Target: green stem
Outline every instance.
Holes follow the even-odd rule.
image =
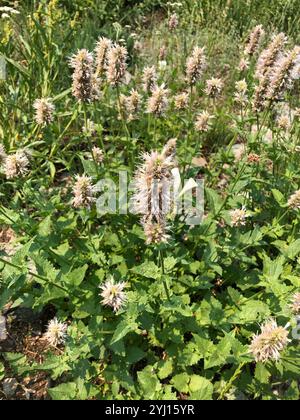
[[[224,387],[221,391],[219,396],[218,399],[219,400],[223,400],[226,394],[231,388],[234,382],[238,377],[241,373],[243,369],[247,362],[241,362],[235,372],[229,381]]]
[[[168,300],[170,301],[170,296],[167,283],[166,282],[164,278],[165,274],[164,259],[163,251],[161,250],[159,250],[159,257],[162,273],[163,284],[166,294]]]
[[[92,144],[91,139],[88,132],[88,125],[87,110],[85,102],[83,105],[84,118],[85,130],[85,134],[89,147],[90,151],[94,164],[97,177],[99,177],[99,167],[95,159],[93,152],[93,148]]]

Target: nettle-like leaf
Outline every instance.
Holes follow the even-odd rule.
[[[67,382],[69,383],[63,383],[53,388],[51,388],[47,391],[53,400],[75,400],[77,396],[77,392],[78,392],[76,383],[72,382]]]
[[[111,341],[111,344],[115,344],[116,343],[127,335],[128,333],[137,331],[138,325],[138,324],[132,320],[126,320],[128,319],[121,321],[116,328]]]
[[[176,389],[180,392],[186,394],[190,394],[190,399],[205,400],[211,400],[213,392],[213,386],[211,382],[205,378],[198,375],[191,375],[191,376],[186,373],[176,374],[172,379],[171,382]]]
[[[158,394],[161,390],[162,386],[152,366],[147,366],[146,368],[139,372],[137,372],[138,382],[140,386],[140,390],[142,398],[145,399],[155,399]]]
[[[131,269],[132,272],[137,275],[156,280],[160,278],[162,274],[160,269],[154,262],[150,261],[142,264]]]
[[[62,281],[63,281],[65,285],[70,286],[75,288],[80,286],[83,281],[85,277],[88,266],[86,263],[84,266],[76,268],[72,270],[66,274],[62,275]]]

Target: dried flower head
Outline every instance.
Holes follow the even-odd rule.
[[[248,88],[247,83],[245,79],[244,79],[237,81],[235,84],[236,91],[240,93],[246,93]]]
[[[265,107],[267,103],[267,98],[268,92],[270,88],[270,78],[274,71],[274,67],[277,62],[282,55],[282,51],[286,42],[286,37],[284,33],[280,33],[274,37],[269,45],[261,54],[258,60],[256,68],[255,75],[259,82],[255,88],[253,102],[253,110],[256,112],[262,111]]]
[[[203,111],[196,117],[195,128],[196,130],[202,132],[206,132],[209,130],[210,126],[210,122],[213,118],[214,117],[207,112],[208,111]]]
[[[93,62],[94,62],[92,53],[91,53],[85,49],[81,49],[75,54],[71,57],[70,61],[70,65],[74,70],[72,77],[73,82],[72,87],[72,91],[73,95],[78,101],[83,102],[91,102],[99,97],[99,81],[93,71]]]
[[[109,84],[113,86],[117,86],[123,82],[126,74],[126,70],[127,66],[126,62],[128,53],[125,47],[118,44],[114,44],[109,50],[107,56],[106,76]]]
[[[77,175],[76,177],[76,181],[73,187],[73,193],[74,197],[72,203],[75,208],[81,208],[79,207],[90,208],[91,206],[95,201],[94,194],[94,189],[92,185],[92,181],[90,177],[88,177],[85,175],[79,176],[81,175]]]
[[[296,292],[292,297],[290,307],[293,313],[297,315],[299,315],[300,313],[300,292]]]
[[[104,156],[103,150],[95,146],[92,149],[92,159],[97,163],[101,163],[103,162]]]
[[[292,208],[293,209],[300,209],[300,190],[297,190],[296,192],[291,195],[287,203],[288,207]]]
[[[300,47],[296,46],[294,49],[288,52],[276,62],[270,76],[270,81],[269,86],[267,90],[266,97],[267,99],[272,101],[281,99],[285,91],[292,88],[294,83],[295,79],[299,78],[300,54]]]
[[[165,112],[168,106],[168,96],[169,90],[165,88],[165,87],[164,83],[160,86],[155,86],[152,90],[152,95],[149,97],[147,105],[147,113],[150,113],[155,115],[156,116],[162,116]]]
[[[250,163],[258,163],[260,160],[260,156],[254,153],[250,153],[247,158],[247,161]]]
[[[92,120],[88,119],[87,118],[86,124],[82,127],[82,131],[85,135],[89,137],[94,136],[97,134],[96,124]]]
[[[156,70],[154,66],[150,66],[152,67],[146,67],[144,68],[142,76],[143,90],[148,93],[153,92],[151,91],[155,88],[157,81],[157,75]]]
[[[260,79],[266,75],[274,65],[280,56],[281,53],[287,40],[287,39],[284,33],[280,33],[274,36],[272,40],[266,49],[262,51],[257,63],[255,74],[256,78]]]
[[[213,98],[215,98],[219,96],[221,92],[223,87],[223,83],[221,79],[217,78],[213,78],[211,79],[206,81],[206,84],[205,93],[209,96]]]
[[[289,115],[287,114],[282,114],[277,117],[276,121],[278,128],[286,132],[290,130],[292,125],[292,121]]]
[[[129,96],[122,96],[121,101],[122,111],[124,111],[125,116],[128,121],[131,121],[137,119],[138,114],[140,110],[142,97],[141,96],[137,90],[133,89],[132,89]]]
[[[238,65],[237,69],[242,72],[243,72],[249,68],[249,60],[244,58],[241,58],[241,59]]]
[[[270,360],[277,361],[280,359],[280,353],[283,351],[290,341],[288,338],[287,326],[285,327],[278,326],[275,319],[270,319],[261,326],[261,333],[253,336],[250,347],[250,351],[255,358],[256,362],[266,362]]]
[[[248,101],[247,93],[248,87],[246,82],[244,78],[243,80],[237,81],[235,84],[236,92],[235,90],[234,97],[234,101],[243,107],[247,105]]]
[[[135,193],[133,197],[133,210],[137,213],[142,215],[142,226],[143,224],[147,244],[154,243],[164,242],[168,240],[166,221],[167,214],[171,211],[172,200],[171,199],[171,192],[173,180],[172,170],[176,165],[176,139],[170,139],[161,153],[155,151],[143,154],[143,163],[138,169],[135,175]]]
[[[104,285],[100,285],[101,292],[100,295],[103,298],[102,303],[103,305],[108,306],[112,308],[114,312],[116,312],[123,306],[127,299],[126,295],[127,294],[123,291],[126,286],[126,282],[115,283],[113,278],[111,278],[104,283]]]
[[[143,47],[144,47],[142,42],[139,40],[135,40],[134,42],[133,49],[138,53],[142,52],[143,51]]]
[[[300,108],[298,107],[297,106],[294,110],[294,115],[296,118],[300,118]]]
[[[168,228],[167,227],[165,221],[161,220],[160,221],[156,221],[150,218],[149,219],[145,219],[142,223],[144,230],[146,241],[145,241],[147,245],[154,244],[164,243],[168,242],[168,241],[170,237],[167,233]]]
[[[167,54],[167,50],[166,46],[162,46],[161,48],[160,46],[159,53],[159,60],[161,61],[166,59]]]
[[[45,339],[49,342],[49,344],[55,347],[56,347],[60,344],[64,344],[65,340],[67,336],[67,329],[68,327],[66,323],[61,322],[60,323],[56,317],[55,318],[51,320],[48,324],[47,330],[45,334],[44,335]]]
[[[231,226],[236,227],[243,226],[246,224],[246,220],[249,216],[247,213],[245,206],[241,206],[243,207],[240,209],[231,210],[229,213],[230,214],[231,222]]]
[[[179,23],[178,17],[176,13],[174,13],[169,17],[168,26],[168,27],[170,31],[174,31],[177,27]]]
[[[33,106],[36,112],[35,115],[35,119],[37,124],[42,125],[46,125],[52,122],[53,120],[53,113],[55,109],[55,107],[50,98],[42,98],[35,101]]]
[[[96,44],[95,51],[95,61],[96,69],[95,71],[97,76],[101,77],[103,74],[105,70],[107,63],[107,58],[108,52],[112,45],[112,41],[109,39],[104,37],[100,37]]]
[[[178,94],[174,97],[174,101],[175,109],[180,110],[186,109],[188,105],[189,101],[189,95],[187,92],[183,92]]]
[[[7,179],[9,179],[17,177],[23,177],[28,171],[29,161],[28,157],[29,157],[28,153],[24,150],[18,150],[15,154],[9,155],[6,158],[4,164],[4,172]]]
[[[186,78],[187,82],[189,85],[193,85],[197,83],[201,77],[206,67],[206,57],[204,52],[205,48],[201,48],[197,46],[193,49],[192,55],[187,59],[186,66]]]
[[[262,40],[264,36],[265,32],[263,29],[262,25],[257,25],[251,32],[249,35],[245,46],[244,53],[247,56],[253,56],[258,49]]]

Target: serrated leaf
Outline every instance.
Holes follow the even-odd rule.
[[[155,263],[151,261],[142,264],[131,269],[132,272],[141,276],[157,280],[161,277],[161,271],[159,267],[157,267]]]
[[[203,377],[196,375],[192,375],[190,381],[189,385],[189,389],[191,393],[191,399],[204,400],[210,400],[212,399],[213,391],[213,386],[211,382],[207,379]]]
[[[50,395],[53,400],[74,400],[76,397],[77,392],[77,388],[76,383],[72,382],[68,382],[70,383],[64,383],[57,386],[48,390],[49,395]]]
[[[176,389],[180,392],[184,393],[188,393],[189,389],[188,385],[189,381],[190,378],[188,374],[184,372],[185,373],[178,374],[173,377],[171,381],[171,382]]]
[[[111,344],[114,344],[123,338],[129,333],[135,331],[138,327],[138,325],[134,322],[129,322],[126,320],[122,320],[118,325],[115,331],[111,341]]]

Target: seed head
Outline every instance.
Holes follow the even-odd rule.
[[[117,86],[121,84],[124,80],[127,66],[126,62],[128,53],[126,48],[118,44],[114,44],[109,50],[107,54],[107,58],[106,75],[108,83],[112,86]]]
[[[276,121],[277,123],[278,128],[286,132],[290,130],[292,125],[292,121],[289,115],[287,114],[282,114],[278,116]]]
[[[262,40],[264,36],[265,32],[263,29],[262,25],[257,25],[251,32],[248,37],[244,51],[245,56],[253,56],[258,49]]]
[[[92,53],[91,53],[85,49],[81,49],[75,54],[71,57],[70,61],[70,65],[74,70],[72,77],[73,82],[72,87],[72,92],[74,97],[80,102],[90,102],[95,100],[99,98],[99,81],[93,71],[94,62]]]
[[[231,210],[230,212],[231,222],[231,226],[236,227],[243,226],[246,224],[246,220],[249,216],[247,213],[245,206],[241,206],[243,207],[240,209]]]
[[[206,132],[209,130],[210,126],[210,122],[213,118],[214,117],[207,112],[208,111],[203,111],[196,117],[195,128],[198,131],[202,132]]]
[[[174,31],[177,27],[179,23],[177,14],[175,13],[173,13],[170,17],[168,22],[168,26],[170,31]]]
[[[94,203],[95,199],[93,196],[94,194],[94,189],[92,185],[92,181],[90,177],[88,177],[85,175],[79,176],[81,175],[77,175],[76,177],[76,181],[73,188],[73,193],[74,197],[72,203],[75,208],[79,208],[82,207],[86,208],[90,208],[93,203]]]
[[[171,139],[166,145],[161,153],[155,151],[143,154],[143,163],[138,169],[135,175],[135,192],[133,198],[133,210],[137,213],[142,215],[142,226],[143,224],[147,244],[154,243],[165,242],[169,236],[166,233],[167,229],[166,224],[166,218],[171,209],[172,202],[171,195],[173,176],[171,171],[176,165],[175,154],[176,156],[176,139]]]
[[[174,97],[174,101],[175,109],[179,110],[183,110],[187,108],[189,101],[189,95],[187,92],[183,92],[181,93],[180,93]]]
[[[260,79],[266,75],[272,68],[280,56],[284,47],[286,43],[287,39],[284,33],[279,33],[278,35],[274,36],[271,42],[265,50],[261,54],[258,60],[256,68],[255,77]]]
[[[237,68],[238,68],[239,71],[243,72],[249,68],[249,60],[245,58],[241,58],[241,59]]]
[[[52,122],[53,120],[53,113],[55,109],[55,107],[52,102],[53,101],[49,98],[42,98],[35,101],[33,106],[36,112],[35,115],[35,119],[37,124],[42,125],[46,125]]]
[[[280,353],[283,351],[290,341],[288,338],[288,333],[287,329],[277,325],[276,319],[270,319],[261,326],[261,333],[254,335],[250,346],[250,350],[255,358],[256,362],[266,362],[270,360],[277,361],[280,359]]]
[[[201,77],[206,67],[206,57],[204,51],[206,49],[195,46],[191,56],[187,59],[186,66],[186,79],[188,84],[192,86],[193,85],[197,83]]]
[[[276,62],[274,67],[270,76],[270,83],[267,91],[266,98],[271,101],[277,100],[281,99],[285,91],[292,88],[294,83],[295,79],[299,78],[300,54],[300,47],[297,46],[292,50],[287,53]]]
[[[164,83],[160,86],[155,86],[152,91],[152,95],[149,97],[147,105],[147,113],[150,113],[155,115],[156,116],[162,116],[165,112],[168,106],[168,98],[169,90],[165,88],[165,87]]]
[[[109,39],[104,37],[100,37],[96,44],[95,51],[95,60],[96,70],[95,72],[97,77],[101,77],[103,74],[107,65],[107,58],[108,52],[110,49],[112,45],[112,41]]]
[[[167,50],[166,46],[162,46],[161,48],[160,46],[159,55],[159,60],[162,61],[166,59],[167,54]]]
[[[132,89],[129,96],[125,97],[127,96],[122,95],[121,100],[122,111],[123,111],[128,121],[132,121],[136,119],[140,110],[142,97],[141,96],[137,90]]]
[[[243,107],[247,105],[248,101],[247,92],[248,87],[246,82],[244,78],[243,80],[237,81],[235,84],[236,92],[235,90],[234,97],[234,101]]]
[[[292,297],[290,307],[293,313],[297,315],[299,315],[300,313],[300,292],[296,292]]]
[[[18,177],[23,177],[28,171],[29,162],[28,155],[25,150],[19,150],[14,154],[7,156],[4,163],[4,172],[7,179],[10,179]]]
[[[152,67],[146,67],[144,68],[142,76],[143,90],[148,93],[151,93],[155,87],[157,82],[157,75],[156,70],[154,66],[150,66]]]
[[[100,285],[101,292],[100,295],[103,299],[102,300],[102,304],[106,306],[108,306],[112,308],[114,312],[116,312],[123,306],[127,299],[126,294],[123,290],[126,286],[126,282],[115,283],[113,278],[110,278],[112,279],[105,281],[104,285]]]
[[[288,207],[292,208],[293,209],[300,209],[300,190],[297,190],[296,192],[291,195],[288,201]]]
[[[95,146],[94,146],[92,150],[92,156],[93,160],[97,163],[102,163],[104,158],[104,155],[103,150]]]
[[[47,330],[45,334],[44,335],[45,339],[49,342],[49,344],[55,347],[56,347],[60,344],[64,344],[65,340],[67,336],[67,329],[68,327],[66,323],[61,322],[60,323],[56,317],[55,318],[51,320],[48,324]]]
[[[211,79],[206,81],[206,86],[205,93],[209,96],[213,98],[215,98],[219,96],[221,92],[223,87],[223,83],[221,79],[217,78],[213,78]]]

